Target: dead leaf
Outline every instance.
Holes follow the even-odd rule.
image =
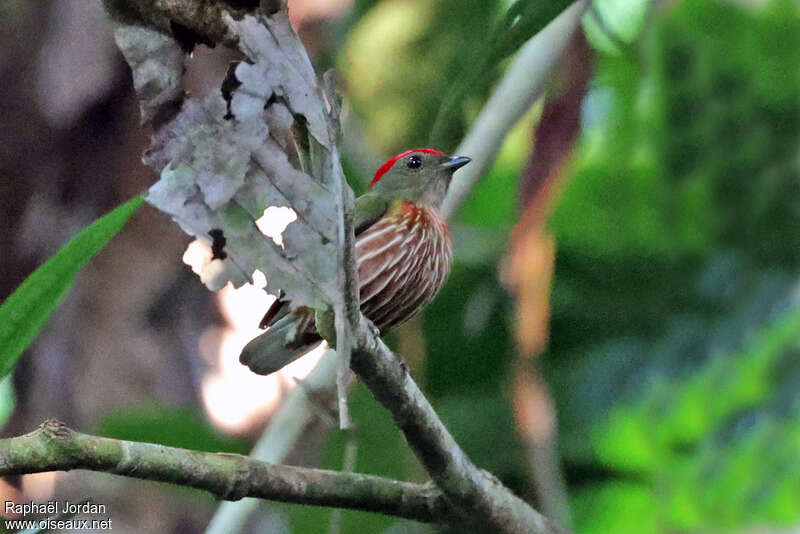
[[[225,239],[224,258],[207,259],[199,275],[210,289],[217,290],[229,282],[237,287],[250,280],[256,269],[266,274],[271,292],[282,289],[293,306],[327,307],[340,300],[337,253],[340,200],[336,183],[338,162],[331,123],[337,119],[329,115],[320,85],[304,49],[283,11],[270,16],[248,16],[238,21],[223,15],[231,35],[238,39],[240,49],[249,59],[232,68],[223,90],[209,96],[203,101],[188,100],[178,115],[158,131],[144,161],[161,173],[161,179],[149,189],[146,201],[172,216],[187,233],[211,245],[211,231]],[[260,232],[256,223],[270,207],[289,207],[298,215],[282,233],[282,246]]]

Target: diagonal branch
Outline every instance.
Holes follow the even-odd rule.
[[[0,476],[60,470],[85,469],[141,479],[173,483],[207,491],[224,500],[237,500],[247,496],[289,503],[328,506],[381,513],[424,522],[439,522],[451,515],[449,506],[440,491],[434,485],[403,482],[369,475],[269,464],[239,455],[194,451],[153,444],[112,439],[83,434],[70,429],[57,420],[48,420],[30,434],[0,440]]]
[[[553,534],[566,532],[513,494],[492,475],[476,467],[467,457],[438,417],[432,407],[410,375],[407,367],[400,357],[391,352],[380,339],[375,328],[362,316],[355,329],[355,347],[352,355],[351,366],[375,397],[391,414],[418,458],[435,483],[455,509],[455,514],[459,522],[473,527],[476,531],[497,532],[512,534]]]

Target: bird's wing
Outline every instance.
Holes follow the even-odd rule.
[[[389,202],[386,198],[376,195],[367,193],[358,197],[355,201],[354,220],[354,232],[356,237],[367,229],[385,214],[389,206]]]
[[[389,203],[385,198],[372,194],[365,194],[357,198],[355,202],[354,225],[354,233],[357,236],[368,228],[382,216],[386,213]],[[282,290],[278,295],[278,297],[267,310],[259,325],[263,329],[273,326],[290,313],[290,307],[285,305],[290,302],[284,298]]]
[[[285,299],[283,290],[279,290],[276,300],[269,307],[262,319],[258,327],[265,330],[268,326],[272,326],[276,322],[289,313],[289,308],[285,306],[289,301]]]

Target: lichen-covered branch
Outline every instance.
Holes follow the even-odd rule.
[[[449,516],[449,508],[441,492],[433,485],[402,482],[369,475],[269,464],[240,455],[194,451],[153,444],[118,440],[83,434],[70,429],[59,421],[49,420],[29,434],[0,440],[0,476],[61,470],[86,469],[141,479],[172,483],[208,491],[221,499],[234,500],[249,496],[281,502],[335,507],[381,513],[424,522],[438,522]]]
[[[405,363],[382,343],[376,329],[363,316],[355,330],[356,341],[350,366],[367,386],[378,401],[389,411],[411,447],[435,483],[454,507],[454,514],[460,522],[471,525],[471,530],[511,534],[554,534],[567,532],[537,512],[526,503],[514,495],[492,475],[476,467],[457,444],[411,376]]]

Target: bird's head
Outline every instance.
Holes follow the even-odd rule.
[[[458,156],[450,157],[439,151],[431,149],[414,149],[403,152],[388,160],[377,170],[370,185],[370,193],[396,198],[400,198],[432,207],[438,209],[441,205],[450,183],[454,172],[471,161],[468,157]]]

